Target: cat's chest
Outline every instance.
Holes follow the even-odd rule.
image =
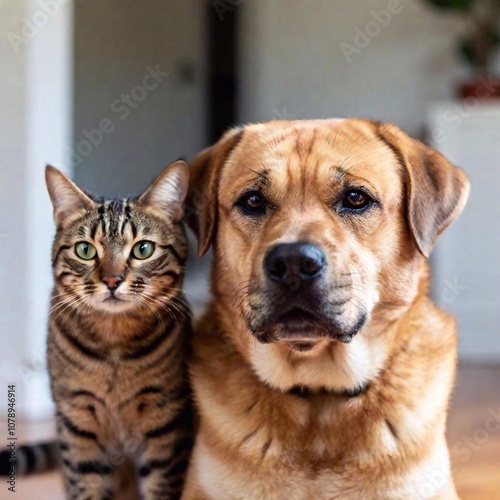
[[[126,362],[120,355],[108,356],[107,363],[99,373],[95,371],[86,378],[83,388],[93,392],[100,402],[96,407],[95,417],[101,424],[106,423],[108,428],[112,429],[115,436],[128,435],[132,432],[134,427],[140,419],[148,418],[152,412],[156,413],[167,406],[169,387],[165,384],[151,378],[147,372],[141,373],[137,366]]]
[[[104,377],[102,381],[100,381],[101,387],[110,403],[114,402],[119,403],[120,400],[125,392],[129,393],[132,389],[132,378],[135,374],[133,369],[122,361],[122,358],[119,353],[111,352],[107,355],[107,360]]]
[[[93,387],[93,390],[97,393],[111,406],[120,404],[124,399],[129,397],[137,387],[143,386],[147,379],[146,374],[140,372],[138,367],[124,359],[121,353],[112,351],[107,353],[104,361],[98,369],[89,370],[85,377],[85,384]]]
[[[90,361],[77,369],[71,366],[67,366],[58,374],[55,385],[61,388],[67,398],[74,394],[91,394],[99,402],[98,406],[103,406],[110,410],[117,410],[127,398],[136,393],[139,387],[144,384],[145,379],[132,364],[125,362],[119,352],[106,352],[102,350],[102,359]]]

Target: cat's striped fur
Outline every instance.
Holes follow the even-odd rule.
[[[188,175],[185,163],[177,162],[166,169],[144,194],[138,198],[99,200],[83,192],[60,172],[52,167],[47,168],[47,184],[53,205],[57,230],[52,253],[55,285],[52,296],[47,350],[52,392],[57,408],[57,425],[67,498],[75,500],[121,498],[119,471],[133,471],[141,499],[171,499],[180,497],[192,442],[192,415],[185,361],[190,331],[190,314],[182,293],[184,266],[187,255],[187,240],[181,220]],[[80,242],[92,243],[97,252],[95,258],[86,261],[78,256],[75,245]],[[141,241],[153,243],[154,253],[144,260],[134,257],[134,245]]]

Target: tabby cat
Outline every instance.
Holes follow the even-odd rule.
[[[74,500],[124,498],[116,493],[124,474],[133,477],[141,499],[172,499],[180,497],[192,439],[192,415],[185,361],[190,329],[190,314],[182,293],[184,269],[187,253],[187,241],[181,219],[188,181],[187,165],[180,161],[172,164],[156,179],[146,192],[137,198],[99,199],[84,192],[58,170],[48,165],[46,171],[46,181],[53,207],[57,231],[53,247],[52,260],[55,285],[52,294],[47,351],[52,393],[57,407],[57,425],[67,498]]]

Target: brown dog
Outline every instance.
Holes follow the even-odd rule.
[[[454,379],[456,359],[456,327],[453,319],[430,302],[427,258],[439,234],[461,213],[470,188],[466,176],[438,153],[405,135],[395,126],[359,120],[318,120],[310,121],[278,121],[231,130],[217,144],[199,154],[190,165],[192,178],[188,203],[191,224],[198,236],[200,255],[214,245],[212,284],[214,300],[196,328],[191,376],[200,416],[200,427],[183,499],[189,500],[262,499],[385,499],[457,498],[451,475],[445,436],[446,410]]]

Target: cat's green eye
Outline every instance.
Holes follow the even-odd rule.
[[[95,246],[90,243],[86,242],[81,242],[76,244],[75,248],[75,252],[80,259],[89,260],[94,259],[97,253]]]
[[[137,259],[142,260],[149,258],[154,252],[155,247],[153,243],[149,241],[143,240],[135,244],[132,250],[132,256]]]

